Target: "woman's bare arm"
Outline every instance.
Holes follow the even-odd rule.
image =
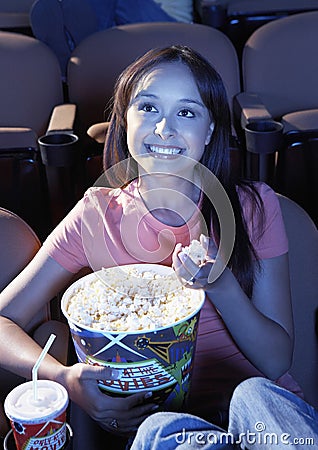
[[[33,260],[21,273],[0,295],[0,344],[1,366],[26,378],[31,378],[32,369],[42,349],[35,342],[23,329],[28,323],[36,312],[69,283],[74,275],[64,269],[44,252],[40,250]],[[68,391],[70,398],[82,407],[94,420],[98,421],[101,426],[109,431],[114,431],[110,425],[112,417],[120,417],[120,433],[129,433],[139,425],[152,411],[155,405],[147,400],[150,393],[139,393],[126,398],[113,398],[101,392],[96,381],[100,379],[117,379],[120,375],[118,371],[105,367],[98,367],[80,363],[65,367],[48,354],[42,362],[38,372],[39,378],[51,379],[64,385]]]
[[[41,350],[41,349],[23,330],[38,311],[55,296],[58,292],[62,290],[72,278],[73,274],[67,271],[40,249],[34,258],[29,264],[0,294],[0,339],[1,365],[7,369],[19,374],[20,375],[29,378],[34,363]],[[50,372],[52,378],[52,369],[58,364],[52,357]]]
[[[253,299],[249,299],[230,270],[226,268],[220,277],[212,283],[208,283],[208,277],[213,264],[209,261],[199,269],[189,257],[181,262],[177,255],[181,248],[177,246],[173,258],[173,265],[179,277],[189,280],[194,273],[196,281],[190,288],[203,288],[210,300],[219,312],[236,344],[249,360],[249,361],[269,378],[276,379],[289,369],[291,362],[293,347],[293,325],[290,292],[288,256],[287,254],[272,258],[261,260],[261,271],[257,275],[253,293]]]

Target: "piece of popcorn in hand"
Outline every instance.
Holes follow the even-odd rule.
[[[206,262],[207,258],[207,250],[204,248],[199,240],[192,240],[189,246],[187,246],[183,247],[180,253],[189,256],[195,263],[196,264],[200,266],[204,264]]]

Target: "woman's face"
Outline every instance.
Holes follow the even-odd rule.
[[[202,100],[195,81],[191,72],[186,65],[180,62],[160,64],[148,73],[139,83],[132,96],[127,112],[127,143],[131,155],[146,172],[167,172],[172,174],[181,173],[189,169],[193,170],[193,165],[201,159],[205,147],[210,141],[214,126],[208,110]]]

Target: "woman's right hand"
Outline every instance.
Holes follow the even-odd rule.
[[[76,363],[74,366],[66,367],[61,382],[66,388],[72,401],[76,402],[85,411],[106,431],[120,435],[128,435],[133,433],[138,427],[144,419],[156,410],[158,406],[148,401],[151,399],[151,392],[137,393],[124,398],[112,397],[102,392],[98,386],[97,380],[115,380],[120,378],[121,372],[107,367],[96,366],[80,363]]]
[[[200,239],[200,243],[206,254],[205,261],[200,266],[194,262],[190,255],[188,255],[182,252],[182,246],[179,242],[176,246],[172,256],[172,266],[176,274],[182,283],[186,283],[187,287],[194,289],[200,289],[207,290],[211,288],[214,279],[211,280],[211,275],[217,256],[218,250],[213,240],[201,234]]]

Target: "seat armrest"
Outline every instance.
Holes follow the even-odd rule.
[[[236,126],[243,130],[249,122],[261,120],[274,120],[271,115],[262,102],[260,98],[257,94],[252,94],[243,92],[234,97],[233,104],[233,110],[236,123]]]
[[[35,132],[29,128],[15,127],[0,127],[0,150],[28,149],[37,149],[37,136]]]
[[[109,122],[99,122],[101,123],[94,124],[87,130],[87,134],[95,141],[100,144],[104,144],[107,132],[109,126]]]
[[[260,181],[264,181],[270,184],[271,176],[271,171],[269,164],[272,166],[273,160],[268,161],[281,147],[283,136],[283,125],[279,122],[275,121],[260,99],[259,95],[242,92],[235,97],[233,101],[233,110],[235,125],[240,141],[244,143],[247,153],[257,154],[259,158],[258,164],[259,166],[257,175],[252,173],[252,164],[248,163],[249,167],[246,174],[248,178],[254,178],[255,175]]]
[[[60,132],[73,133],[75,123],[76,113],[76,104],[62,104],[56,106],[53,111],[51,117],[50,121],[48,126],[47,133],[59,131]]]

